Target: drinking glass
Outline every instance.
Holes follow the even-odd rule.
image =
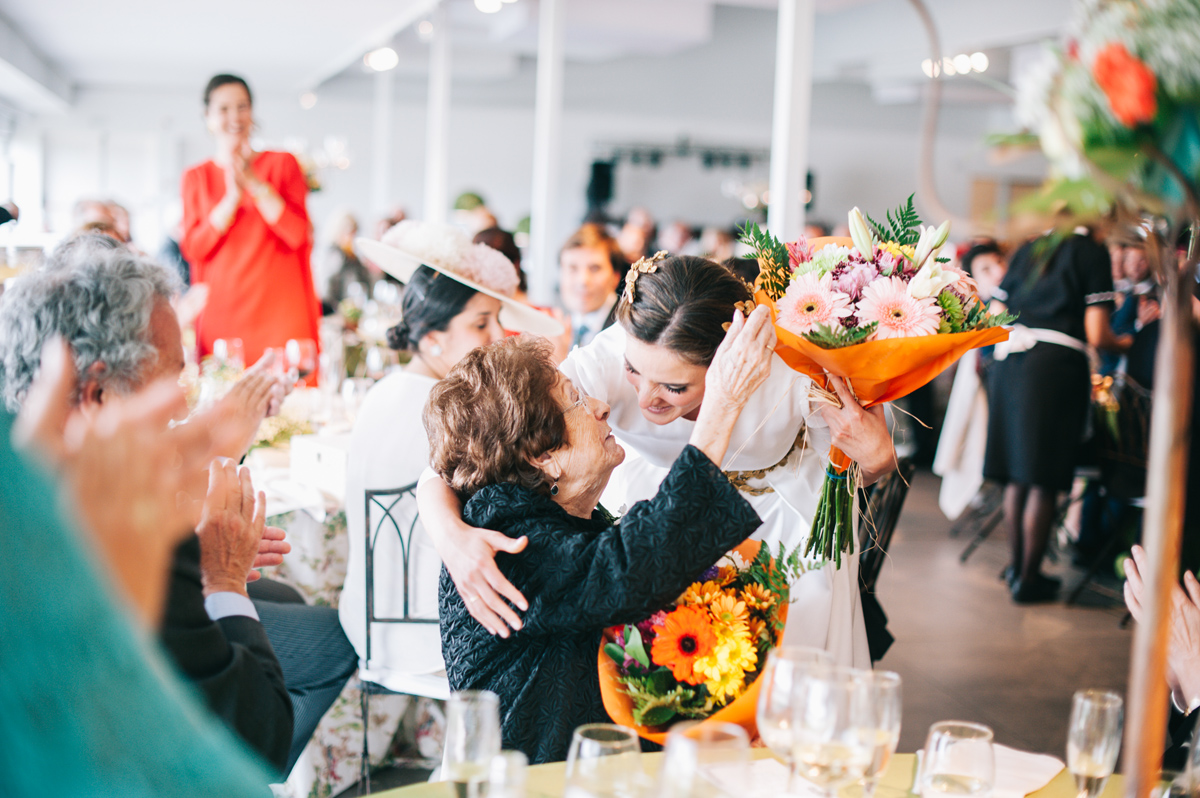
[[[1079,798],[1095,798],[1101,793],[1108,778],[1113,773],[1121,743],[1123,712],[1123,700],[1118,694],[1108,691],[1091,689],[1077,691],[1074,695],[1068,737],[1067,750],[1068,768],[1075,777]]]
[[[241,338],[230,338],[228,339],[214,339],[212,350],[213,355],[220,363],[229,365],[239,370],[245,368],[244,351],[244,345]]]
[[[863,778],[875,753],[875,741],[869,732],[871,724],[871,707],[868,696],[862,688],[862,671],[817,664],[802,669],[791,690],[793,748],[791,786],[793,792],[803,792],[802,779],[816,786],[832,798],[839,788]]]
[[[918,790],[924,798],[941,798],[945,796],[966,796],[970,798],[985,798],[991,794],[995,778],[995,764],[993,748],[993,731],[982,724],[958,721],[942,721],[931,726],[925,745]]]
[[[792,729],[791,691],[800,671],[811,664],[833,665],[832,657],[825,650],[798,646],[780,646],[770,652],[763,672],[759,679],[760,687],[756,718],[758,731],[763,742],[776,756],[790,766],[792,760],[794,743]]]
[[[457,798],[477,798],[484,794],[492,761],[500,751],[499,701],[497,696],[489,691],[464,691],[452,693],[447,705],[445,741],[442,770],[444,779],[452,782]]]
[[[893,671],[851,671],[858,691],[855,707],[861,724],[859,733],[871,743],[873,752],[871,761],[863,775],[860,787],[848,791],[850,798],[873,798],[879,780],[886,771],[897,746],[900,732],[902,708],[900,676]]]
[[[639,789],[643,773],[640,760],[640,744],[635,732],[623,726],[597,723],[584,725],[575,729],[566,763],[566,785],[565,798],[633,798]]]
[[[287,369],[302,383],[316,371],[318,362],[316,342],[311,339],[291,339],[286,342],[284,350]]]
[[[489,772],[487,792],[487,798],[525,798],[528,761],[524,753],[520,751],[502,751],[492,759]]]
[[[698,721],[687,721],[673,725],[668,735],[655,794],[661,798],[716,798],[720,796],[737,796],[746,794],[751,778],[749,737],[741,726],[728,723],[702,723]]]

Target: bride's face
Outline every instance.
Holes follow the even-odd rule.
[[[627,335],[624,365],[627,379],[637,392],[639,408],[646,419],[655,424],[663,425],[682,417],[694,421],[704,396],[707,367],[690,363],[665,347],[640,341]]]

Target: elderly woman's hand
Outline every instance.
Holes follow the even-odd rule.
[[[735,312],[733,320],[707,371],[705,383],[705,404],[719,403],[726,408],[740,410],[769,376],[776,339],[774,328],[767,307],[759,306],[745,319],[739,311]]]
[[[1172,581],[1170,600],[1168,607],[1169,625],[1167,679],[1176,702],[1181,708],[1190,708],[1191,703],[1200,699],[1200,583],[1190,571],[1184,574],[1185,591],[1177,582]],[[1132,559],[1125,561],[1126,582],[1124,588],[1125,599],[1130,612],[1139,623],[1143,621],[1142,602],[1146,587],[1141,575],[1148,565],[1145,551],[1139,544],[1132,547]]]
[[[744,320],[740,311],[735,311],[733,320],[706,373],[704,397],[690,442],[719,466],[722,462],[736,421],[747,401],[769,376],[776,338],[768,310],[765,306],[759,306]]]
[[[829,384],[841,401],[841,406],[823,405],[818,409],[830,428],[832,444],[856,462],[862,469],[864,485],[872,484],[895,467],[896,457],[893,442],[887,425],[883,407],[863,408],[845,382],[838,377],[828,376]]]

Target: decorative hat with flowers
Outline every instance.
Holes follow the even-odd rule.
[[[844,378],[865,407],[901,398],[934,378],[968,349],[998,342],[1009,335],[1001,326],[1013,320],[1008,314],[991,315],[977,296],[973,279],[936,253],[948,240],[949,222],[936,228],[921,226],[911,195],[905,205],[886,215],[886,225],[876,222],[855,208],[849,213],[850,240],[833,238],[783,243],[751,223],[743,232],[743,241],[753,249],[761,267],[755,300],[774,309],[779,355],[789,366],[810,376],[823,390],[816,393],[818,400],[837,403],[836,396],[828,391],[827,374]],[[805,550],[840,564],[842,553],[850,551],[855,473],[849,460],[835,448]]]
[[[606,709],[615,722],[633,727],[644,737],[662,743],[668,726],[680,720],[695,719],[739,723],[754,737],[758,679],[767,656],[782,636],[791,583],[803,570],[797,550],[786,556],[781,547],[775,559],[758,541],[746,541],[693,583],[673,605],[638,623],[609,629],[599,656],[601,691]]]

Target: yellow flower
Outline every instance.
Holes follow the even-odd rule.
[[[720,566],[718,570],[718,576],[716,581],[723,586],[727,585],[738,577],[738,569],[732,566]]]
[[[736,698],[740,693],[744,683],[744,673],[739,670],[722,674],[705,682],[705,686],[712,697],[720,704]]]
[[[756,641],[760,639],[767,628],[765,621],[764,621],[756,617],[750,620],[749,625],[749,630],[750,638]]]
[[[742,598],[749,608],[757,610],[766,610],[774,606],[777,597],[767,589],[756,583],[751,583],[744,588],[742,592]]]
[[[887,242],[880,245],[880,249],[889,253],[898,258],[904,257],[911,261],[915,258],[915,249],[911,246],[902,246],[895,242]]]
[[[681,604],[687,606],[706,606],[712,603],[715,599],[723,594],[722,586],[715,581],[707,581],[702,583],[697,582],[692,584],[684,593],[680,600]]]
[[[732,592],[728,591],[711,602],[709,609],[714,619],[718,622],[727,626],[744,625],[748,622],[748,614],[745,602],[738,599]]]
[[[697,658],[693,664],[694,670],[702,674],[711,680],[725,677],[732,673],[743,673],[754,668],[757,662],[757,653],[749,634],[748,627],[744,624],[739,624],[733,627],[716,627],[717,644],[707,656]]]

